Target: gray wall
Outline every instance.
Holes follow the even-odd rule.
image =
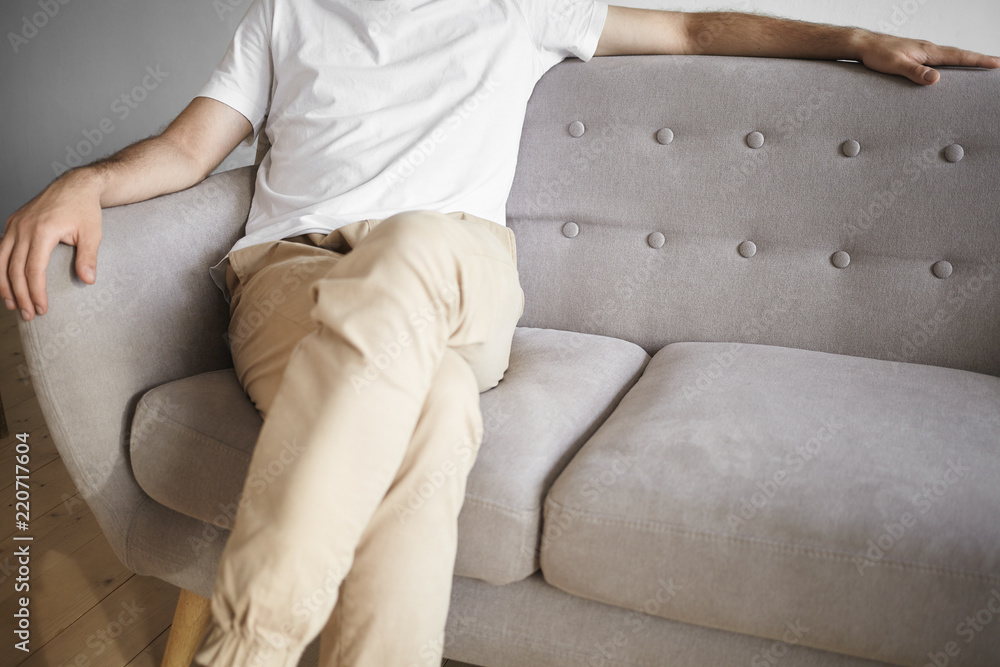
[[[2,117],[0,140],[5,156],[0,164],[0,216],[5,223],[7,217],[56,177],[57,164],[66,165],[68,152],[90,151],[80,158],[86,163],[163,129],[195,95],[225,51],[238,22],[251,0],[5,0],[0,7],[0,70]],[[243,149],[227,160],[226,168],[252,162],[253,150]],[[43,27],[25,28],[33,19]]]
[[[250,0],[4,0],[0,8],[0,32],[5,36],[0,49],[1,144],[6,157],[0,163],[0,222],[52,180],[58,170],[82,151],[81,161],[88,162],[161,130],[195,95],[223,53]],[[813,0],[722,0],[717,4],[698,0],[621,0],[618,4],[690,10],[729,8],[764,12],[810,20],[865,27],[1000,54],[1000,3],[996,0]],[[254,149],[239,149],[219,168],[226,169],[252,162]]]

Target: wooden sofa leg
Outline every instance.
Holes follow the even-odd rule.
[[[211,600],[181,588],[180,596],[177,604],[161,667],[189,667],[199,646],[211,619]]]

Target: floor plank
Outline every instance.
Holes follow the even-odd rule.
[[[162,661],[170,631],[170,625],[154,639],[137,655],[124,666],[126,667],[160,667]]]
[[[17,337],[16,329],[12,334],[4,337],[0,333],[0,373],[7,375],[11,373],[19,375],[27,372],[21,342]]]
[[[21,664],[25,667],[47,667],[51,665],[85,665],[89,667],[123,667],[150,645],[150,637],[157,637],[169,627],[180,589],[156,578],[132,575],[129,579],[78,618],[61,633],[36,651]]]
[[[17,441],[16,434],[28,432],[30,445],[29,458],[29,467],[31,471],[37,470],[60,457],[46,427],[44,425],[34,430],[22,430],[12,431],[12,436],[0,443],[0,471],[11,471],[11,474],[0,477],[0,491],[15,483],[14,476]]]
[[[80,496],[76,495],[33,521],[29,533],[34,537],[31,548],[31,569],[30,580],[35,580],[56,566],[73,557],[73,553],[101,534],[97,520],[87,508]],[[12,535],[0,542],[0,583],[5,583],[15,572],[14,550],[24,542],[15,542]],[[14,586],[3,586],[0,590],[0,602],[14,594]]]
[[[39,404],[31,388],[29,394],[17,402],[12,401],[8,392],[4,392],[5,412],[11,433],[9,437],[4,439],[3,443],[10,441],[16,432],[29,432],[45,427],[44,417]]]
[[[31,582],[29,607],[31,615],[31,644],[32,652],[36,651],[81,617],[112,591],[120,586],[133,575],[120,563],[102,533],[72,553],[71,557],[51,567],[44,575]],[[12,596],[0,602],[0,618],[11,619],[18,599]],[[0,651],[13,650],[7,641],[0,645]],[[11,664],[1,660],[0,664]]]
[[[37,403],[33,384],[29,381],[23,381],[12,375],[0,375],[0,393],[2,396],[6,415],[9,425],[11,418],[11,411],[26,401],[32,401]],[[11,424],[11,430],[13,433],[13,427]]]
[[[52,510],[67,498],[75,495],[79,492],[60,458],[56,459],[39,468],[31,470],[30,481],[30,517],[40,516]],[[14,512],[16,487],[12,484],[0,490],[0,505],[8,514],[9,520],[0,526],[0,536],[6,538],[14,533]]]

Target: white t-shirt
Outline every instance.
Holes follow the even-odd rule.
[[[254,125],[250,145],[262,126],[272,145],[259,168],[245,235],[232,249],[310,232],[326,232],[360,219],[382,219],[404,210],[464,211],[505,225],[505,204],[512,183],[526,104],[537,80],[551,67],[570,55],[586,60],[592,58],[607,15],[607,5],[597,0],[255,0],[237,29],[230,48],[199,95],[219,100],[243,114]]]

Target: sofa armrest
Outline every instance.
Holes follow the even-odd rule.
[[[131,523],[144,502],[151,502],[135,481],[129,461],[129,439],[133,412],[140,396],[154,386],[190,375],[231,366],[231,358],[223,337],[228,325],[228,306],[207,270],[240,238],[252,195],[255,170],[245,167],[210,177],[197,186],[178,193],[105,211],[96,285],[88,286],[78,279],[73,268],[74,248],[62,244],[54,250],[48,272],[49,313],[19,325],[28,371],[48,427],[60,455],[120,560],[133,570],[127,551]]]

